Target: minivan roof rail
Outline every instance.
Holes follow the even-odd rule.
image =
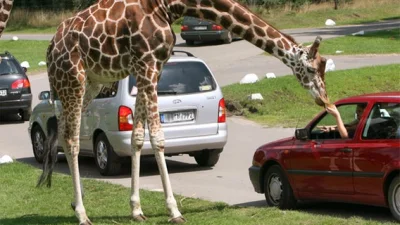
[[[188,56],[191,57],[195,57],[193,54],[186,51],[178,50],[173,50],[172,53],[172,55],[175,55],[175,53],[184,53]]]

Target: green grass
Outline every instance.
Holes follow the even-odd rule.
[[[316,105],[308,91],[302,88],[294,76],[290,75],[273,79],[264,79],[259,82],[252,84],[235,84],[226,86],[222,88],[228,109],[231,109],[232,113],[238,115],[243,115],[249,119],[268,126],[299,127],[306,125],[322,108]],[[399,91],[400,87],[399,76],[400,64],[392,65],[367,67],[356,69],[328,72],[326,78],[327,92],[332,103],[342,98],[365,93],[391,91]],[[251,101],[246,98],[252,93],[261,93],[264,99],[260,101]]]
[[[333,10],[333,4],[329,3],[317,5],[310,5],[302,8],[298,11],[280,10],[273,9],[269,11],[260,9],[258,9],[260,15],[270,23],[280,29],[298,28],[317,27],[324,27],[326,19],[331,19],[335,21],[337,25],[360,24],[390,19],[400,19],[400,8],[397,0],[382,0],[378,1],[374,0],[353,0],[353,4],[347,4],[340,6],[338,10]]]
[[[34,187],[41,171],[28,164],[16,163],[0,165],[0,224],[4,225],[27,224],[49,224],[56,225],[77,224],[77,220],[69,204],[73,198],[72,182],[70,176],[54,173],[52,189]],[[311,225],[315,224],[336,225],[362,225],[397,224],[394,222],[385,222],[366,219],[354,216],[349,218],[345,218],[338,216],[298,211],[282,211],[275,208],[259,207],[236,207],[221,203],[216,203],[177,195],[176,199],[183,214],[188,221],[187,224],[212,225],[216,224],[223,225],[296,224],[304,224]],[[89,217],[94,224],[139,224],[131,220],[129,202],[130,189],[121,186],[89,179],[83,179],[85,190],[85,196],[84,203]],[[148,221],[142,224],[168,224],[168,218],[163,193],[141,190],[141,201],[144,213],[148,217]]]
[[[385,30],[365,33],[365,35],[361,36],[357,35],[355,36],[351,35],[323,40],[321,43],[319,51],[321,55],[338,55],[336,54],[345,55],[370,54],[400,54],[400,29],[394,29],[392,30]],[[267,56],[271,56],[270,53],[262,53]],[[308,45],[312,44],[311,42],[309,43],[303,43],[303,45]],[[343,52],[339,53],[336,53],[338,50]]]
[[[31,68],[29,68],[28,73],[29,74],[39,71],[45,71],[47,66],[38,66],[38,62],[42,61],[46,62],[45,57],[46,59],[46,51],[50,41],[21,40],[16,41],[8,40],[0,40],[0,52],[8,51],[15,56],[20,63],[24,61],[28,61]]]
[[[365,35],[361,36],[354,36],[350,35],[343,37],[334,38],[321,41],[320,52],[323,55],[335,55],[337,50],[344,51],[340,54],[344,55],[365,54],[381,54],[400,53],[400,32],[399,28],[394,30],[388,30],[372,32],[365,33]]]

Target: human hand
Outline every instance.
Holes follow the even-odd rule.
[[[317,128],[321,130],[321,131],[326,133],[332,131],[336,130],[335,129],[335,127],[333,126],[317,126]]]
[[[328,107],[326,107],[326,111],[330,114],[334,116],[336,119],[339,115],[340,117],[340,114],[338,110],[335,105],[331,105]]]

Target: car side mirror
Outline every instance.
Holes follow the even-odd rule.
[[[300,129],[296,129],[295,131],[295,135],[296,139],[301,140],[305,140],[309,139],[309,133],[307,128],[304,128]]]
[[[50,91],[44,91],[40,92],[38,97],[40,101],[41,100],[46,100],[50,99]]]

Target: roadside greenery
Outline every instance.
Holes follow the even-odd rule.
[[[78,222],[70,206],[73,196],[71,177],[63,174],[55,173],[53,177],[52,188],[35,188],[36,183],[41,171],[27,164],[16,162],[16,163],[0,165],[0,224],[4,225],[27,224],[41,224],[74,225]],[[374,225],[393,225],[397,223],[390,217],[389,208],[387,219],[376,220],[355,216],[341,216],[316,210],[312,207],[303,207],[298,210],[286,211],[279,210],[275,208],[259,207],[230,206],[224,203],[212,202],[175,195],[180,209],[190,225],[257,225],[261,224],[268,225],[281,224],[296,225],[300,224],[315,225],[323,224],[328,225],[357,225],[361,224]],[[130,188],[90,179],[82,179],[85,190],[85,197],[84,202],[89,217],[93,223],[98,225],[123,224],[138,224],[131,220],[129,202]],[[140,190],[143,211],[149,220],[144,224],[171,224],[167,222],[168,216],[163,193]],[[352,210],[357,211],[356,206]]]
[[[244,116],[249,119],[267,126],[298,127],[303,127],[318,113],[324,109],[315,104],[310,94],[304,89],[301,86],[293,75],[281,77],[274,79],[264,79],[259,82],[252,84],[235,84],[226,86],[222,88],[228,110],[230,114]],[[326,80],[327,92],[332,103],[342,98],[366,93],[396,91],[400,90],[399,74],[400,68],[400,64],[395,64],[391,65],[367,67],[362,68],[329,72],[326,75]],[[264,100],[248,100],[248,96],[253,93],[259,93],[263,96]]]
[[[344,55],[365,54],[388,54],[393,53],[400,54],[400,33],[398,28],[393,30],[387,30],[372,32],[368,32],[361,36],[357,36],[349,35],[347,36],[323,40],[320,47],[320,53],[323,55],[332,55],[336,54],[336,51],[342,51],[338,54]]]
[[[24,61],[28,61],[31,67],[28,70],[28,75],[40,71],[46,71],[46,66],[40,66],[37,64],[41,61],[46,62],[46,51],[48,46],[50,42],[48,41],[24,40],[13,41],[11,40],[0,40],[0,51],[2,52],[9,51],[20,63]]]
[[[339,7],[336,11],[333,6],[333,0],[330,1],[320,0],[241,0],[247,3],[251,10],[279,29],[314,27],[324,27],[324,24],[327,19],[333,19],[338,25],[353,24],[358,24],[383,20],[400,18],[400,7],[398,7],[398,0],[351,0],[339,0]],[[66,3],[66,0],[56,2],[52,1],[52,5],[44,6],[42,2],[36,1],[36,8],[32,2],[21,1],[13,10],[8,24],[5,33],[17,33],[29,31],[31,33],[54,33],[61,21],[74,15],[77,10],[72,10],[71,3]],[[180,32],[180,24],[181,20],[177,20],[173,26],[174,32]],[[79,0],[73,0],[74,4],[78,6],[86,6],[87,3],[81,4]],[[60,6],[59,4],[70,4],[65,7]],[[269,4],[257,4],[257,2],[267,3]]]

